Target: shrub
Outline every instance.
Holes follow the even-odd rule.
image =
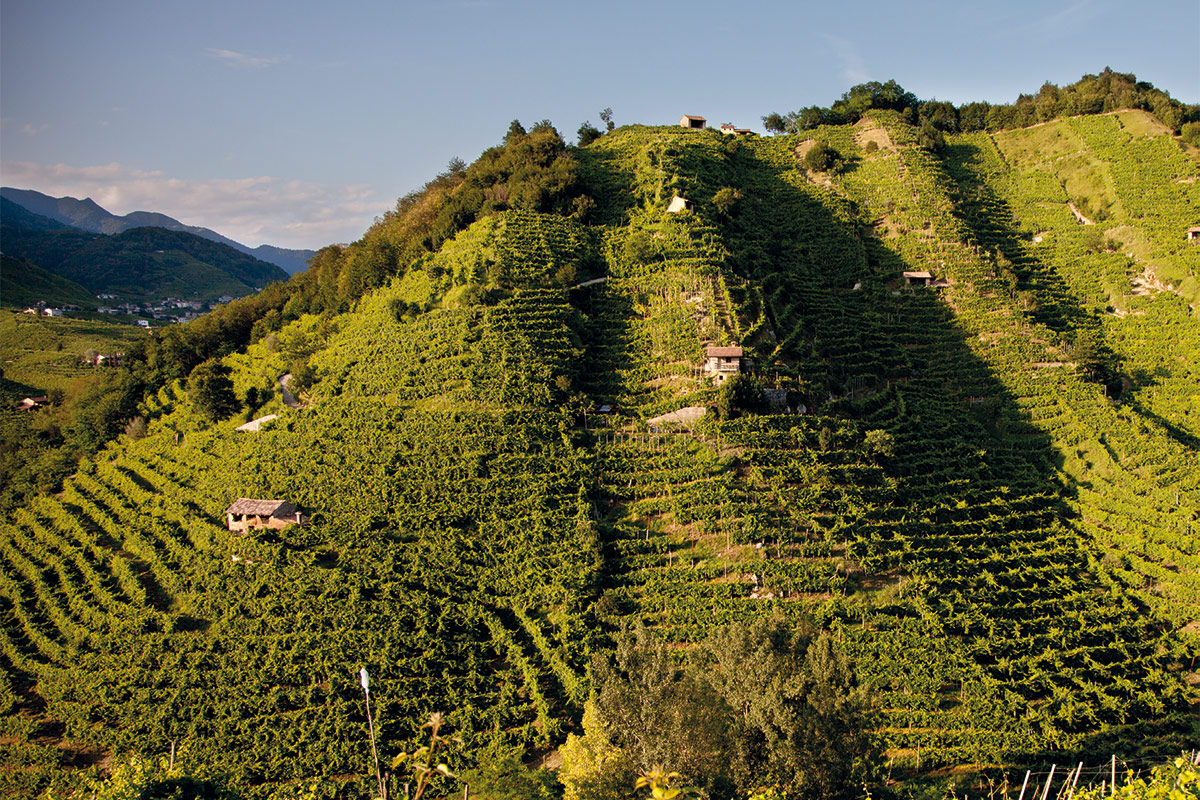
[[[808,169],[822,172],[835,171],[841,162],[841,155],[827,143],[821,140],[816,140],[805,156],[804,163]]]

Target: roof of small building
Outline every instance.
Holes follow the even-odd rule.
[[[716,357],[720,358],[741,357],[743,354],[743,349],[739,346],[729,346],[725,347],[711,345],[706,347],[706,357]]]
[[[908,278],[921,278],[932,279],[932,274],[927,271],[903,271],[903,277]]]
[[[1193,226],[1188,229],[1189,234],[1190,233],[1195,232],[1200,232],[1200,226]]]
[[[242,425],[237,427],[236,430],[242,432],[258,432],[263,424],[274,420],[278,418],[278,414],[270,414],[255,419]]]
[[[239,498],[226,510],[225,514],[235,514],[255,516],[271,516],[286,506],[290,510],[291,504],[284,500],[270,499],[259,499]]]
[[[679,423],[686,424],[695,422],[705,415],[707,408],[703,406],[689,406],[669,412],[647,420],[647,424],[652,427],[669,424]]]
[[[693,115],[683,115],[683,118],[690,120],[706,121],[706,117]]]

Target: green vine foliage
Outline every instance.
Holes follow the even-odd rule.
[[[158,332],[129,372],[120,412],[78,420],[99,435],[77,473],[0,521],[0,700],[5,792],[26,796],[89,779],[73,766],[98,753],[163,754],[174,740],[222,786],[252,798],[301,790],[342,797],[374,787],[357,667],[370,666],[381,753],[414,751],[430,711],[441,709],[463,742],[445,749],[459,777],[486,771],[488,754],[521,754],[533,765],[564,744],[572,764],[611,763],[624,784],[577,781],[579,798],[633,789],[641,764],[591,743],[592,658],[613,653],[612,632],[643,623],[674,659],[697,652],[713,630],[782,617],[836,641],[868,705],[862,730],[901,780],[941,767],[971,768],[1066,752],[1108,758],[1116,741],[1154,754],[1179,749],[1188,736],[1200,568],[1196,526],[1200,489],[1194,393],[1198,328],[1188,309],[1200,267],[1179,229],[1197,205],[1194,164],[1144,112],[1124,112],[988,134],[946,132],[941,155],[899,111],[874,108],[860,122],[762,139],[667,127],[625,126],[571,151],[545,125],[518,131],[473,166],[456,165],[351,246],[320,252],[307,278],[237,304],[201,325]],[[245,414],[197,415],[187,376],[207,361],[266,417],[258,432],[236,431]],[[752,366],[741,416],[705,414],[721,394],[701,368],[705,346],[738,344]],[[311,524],[239,535],[224,529],[224,511],[237,497],[288,499]],[[818,137],[843,156],[844,170],[814,175],[797,158],[803,142]],[[276,381],[301,362],[310,379],[298,407],[284,403]],[[113,439],[135,415],[146,421],[145,437]],[[714,798],[735,786],[732,767],[709,783]],[[903,272],[930,271],[938,286],[910,285]],[[547,788],[545,774],[493,773]],[[674,195],[693,200],[692,210],[667,212]],[[1109,215],[1082,225],[1070,207]],[[1085,234],[1104,228],[1098,252]]]

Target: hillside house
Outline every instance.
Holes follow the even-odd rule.
[[[1187,241],[1200,241],[1200,226],[1192,226],[1187,231]]]
[[[724,347],[711,345],[706,348],[704,372],[711,375],[720,381],[740,372],[743,358],[743,349],[738,346],[728,346]]]
[[[678,213],[685,210],[690,211],[694,209],[694,203],[687,199],[677,195],[673,197],[667,209],[668,213]]]
[[[707,121],[705,117],[689,115],[685,115],[680,118],[680,127],[695,130],[701,130],[705,129]]]
[[[733,125],[727,123],[720,126],[720,132],[724,135],[734,135],[739,136],[750,135],[753,131],[750,129],[743,129],[737,128]]]
[[[228,530],[235,532],[244,532],[253,528],[265,528],[279,530],[292,525],[307,525],[308,521],[290,502],[274,499],[258,499],[238,498],[225,512]]]
[[[931,285],[933,278],[932,274],[927,271],[904,271],[903,276],[908,285],[918,285],[927,286]]]
[[[104,366],[109,366],[113,367],[123,365],[124,353],[113,353],[111,354],[97,354],[93,360],[93,366],[99,367]]]
[[[40,396],[38,397],[26,397],[16,404],[16,409],[20,411],[32,411],[47,406],[49,402],[47,396]]]

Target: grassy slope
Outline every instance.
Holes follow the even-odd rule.
[[[93,372],[93,367],[80,366],[79,359],[89,348],[101,353],[124,352],[127,346],[145,335],[143,329],[106,322],[36,316],[6,310],[0,313],[0,354],[6,379],[20,383],[41,394],[53,389],[67,389],[72,382]]]
[[[95,296],[77,284],[40,268],[27,260],[2,256],[0,263],[0,306],[15,307],[19,308],[32,305],[39,301],[44,301],[50,306],[77,305],[82,308],[93,309],[98,305]]]
[[[304,410],[264,405],[283,417],[255,436],[233,432],[240,419],[204,427],[172,391],[153,401],[151,434],[143,443],[117,443],[55,498],[41,498],[2,531],[0,674],[9,761],[33,766],[5,774],[16,789],[37,783],[42,764],[183,740],[196,760],[248,785],[361,773],[364,735],[355,670],[371,667],[385,755],[410,746],[426,711],[451,708],[474,749],[494,736],[536,755],[577,725],[587,654],[620,621],[641,616],[677,643],[697,640],[709,626],[777,609],[839,630],[883,711],[880,733],[897,767],[1018,761],[1036,752],[1148,747],[1183,701],[1178,642],[1147,602],[1179,624],[1194,616],[1195,599],[1183,570],[1143,591],[1173,531],[1197,508],[1193,451],[1133,407],[1115,408],[1063,363],[1059,331],[1087,318],[1062,264],[1004,250],[1020,273],[1014,290],[994,249],[1019,234],[1006,217],[985,230],[971,207],[1007,187],[1003,162],[986,173],[956,141],[949,171],[913,146],[913,131],[882,117],[886,139],[866,126],[818,131],[850,160],[842,176],[808,175],[798,166],[795,137],[743,141],[665,128],[625,128],[582,151],[583,168],[598,197],[598,223],[586,229],[557,218],[515,214],[483,222],[324,330],[304,319],[279,334],[277,351],[316,346],[319,381]],[[643,420],[714,396],[692,373],[705,342],[744,342],[764,372],[810,412],[703,424],[693,435],[648,435]],[[288,497],[314,513],[312,530],[241,539],[219,528],[221,510],[236,496]],[[265,343],[231,359],[237,390],[270,388],[284,360]],[[925,267],[955,282],[944,294],[903,287],[900,271]],[[598,430],[580,430],[577,409],[615,402],[619,415]],[[697,202],[697,214],[667,215],[663,209],[675,193]],[[727,214],[711,201],[726,186],[742,193]],[[580,289],[552,288],[599,272],[609,281]],[[892,454],[867,444],[869,432],[887,431]],[[1037,313],[1018,305],[1017,289],[1041,298]],[[47,732],[65,744],[53,752],[34,743]],[[859,146],[868,136],[891,143],[870,154]],[[505,280],[544,288],[504,292]]]

